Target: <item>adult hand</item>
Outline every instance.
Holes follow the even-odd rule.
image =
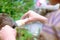
[[[0,39],[3,40],[16,40],[16,30],[7,25],[1,29],[0,32]]]
[[[21,19],[26,19],[27,18],[26,24],[27,23],[37,21],[39,21],[43,23],[47,22],[47,18],[40,15],[31,10],[28,11],[28,12],[23,15]]]

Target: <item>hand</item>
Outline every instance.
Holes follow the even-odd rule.
[[[0,32],[0,36],[1,40],[16,40],[16,30],[7,25],[1,29]]]
[[[21,19],[26,19],[27,18],[26,24],[27,23],[35,21],[39,21],[43,23],[47,22],[47,18],[40,15],[31,10],[27,12],[27,13],[23,15]]]

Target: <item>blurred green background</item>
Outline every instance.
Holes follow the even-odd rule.
[[[15,21],[21,18],[21,16],[25,13],[30,9],[32,8],[34,4],[34,0],[0,0],[0,13],[5,13],[11,16]],[[17,40],[34,40],[32,38],[32,34],[29,33],[28,30],[24,29],[17,29],[17,32],[19,36],[17,36]]]
[[[34,1],[35,0],[0,0],[0,13],[6,13],[10,15],[14,20],[16,20],[20,19],[21,16],[26,12],[33,7]]]

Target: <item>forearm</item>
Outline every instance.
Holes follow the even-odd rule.
[[[46,23],[48,19],[47,18],[40,15],[41,16],[36,19],[42,23]]]

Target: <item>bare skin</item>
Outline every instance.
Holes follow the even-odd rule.
[[[0,32],[0,39],[3,40],[16,40],[16,30],[7,25],[1,29]]]
[[[16,30],[10,27],[10,26],[7,26],[3,27],[0,31],[0,36],[1,40],[16,40],[15,36],[16,38]],[[27,23],[35,21],[39,21],[43,23],[46,23],[47,19],[47,18],[40,15],[30,10],[31,11],[29,11],[23,15],[21,19],[25,19],[27,16],[27,21],[24,23]]]
[[[21,19],[27,19],[25,18],[29,19],[25,22],[27,23],[37,21],[41,21],[39,22],[46,23],[47,22],[47,18],[38,14],[31,10],[28,11],[28,12],[23,15]]]

